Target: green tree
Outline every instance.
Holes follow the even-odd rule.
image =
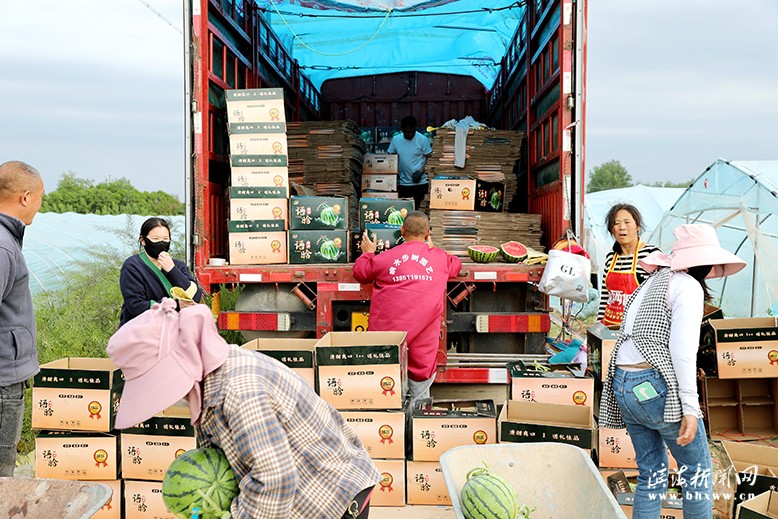
[[[40,211],[58,213],[73,212],[81,214],[115,215],[120,214],[153,215],[183,215],[186,206],[175,197],[162,191],[150,192],[140,192],[125,178],[114,180],[110,179],[97,183],[91,180],[78,178],[74,172],[68,171],[62,175],[56,189],[44,196]]]
[[[620,188],[629,187],[633,185],[633,181],[631,176],[625,167],[617,160],[611,160],[593,168],[589,174],[589,181],[586,191],[590,193],[606,190]]]
[[[653,183],[647,185],[651,187],[676,188],[685,188],[689,187],[693,183],[695,179],[693,178],[683,182],[661,181],[657,181]]]

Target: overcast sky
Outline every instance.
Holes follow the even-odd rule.
[[[53,190],[62,173],[71,169],[80,177],[97,180],[126,177],[141,191],[163,190],[184,199],[184,140],[183,61],[181,0],[27,0],[23,2],[3,0],[0,9],[0,161],[20,159],[40,168],[48,190]],[[774,0],[657,0],[653,1],[591,0],[589,6],[586,168],[614,159],[621,161],[637,181],[687,180],[697,176],[718,157],[746,160],[778,159],[776,124],[778,120],[778,3]],[[177,28],[143,5],[148,3]]]

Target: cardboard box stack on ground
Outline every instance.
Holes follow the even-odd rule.
[[[703,408],[706,430],[712,440],[730,439],[735,440],[745,440],[778,436],[778,379],[772,378],[756,379],[752,378],[734,379],[722,379],[704,376],[700,378],[700,395]]]
[[[42,365],[39,373],[35,375],[32,393],[32,428],[38,430],[35,442],[35,458],[34,465],[36,477],[60,479],[98,481],[109,485],[114,493],[110,500],[94,517],[101,519],[120,519],[122,508],[118,435],[112,432],[115,415],[123,386],[123,379],[121,373],[110,360],[102,358],[64,358]]]
[[[716,354],[716,373],[707,373],[720,379],[773,378],[778,377],[778,323],[775,317],[761,317],[759,318],[727,319],[710,319],[703,326],[701,341],[702,346],[714,345]]]
[[[405,332],[329,332],[316,342],[315,349],[317,380],[317,391],[321,397],[340,411],[373,459],[383,478],[372,495],[371,506],[405,506],[405,425],[404,398],[407,388],[407,345]]]
[[[499,443],[555,442],[571,444],[584,450],[591,455],[596,446],[594,422],[589,409],[581,406],[509,400],[504,405],[498,420],[499,426]]]
[[[294,338],[258,338],[245,343],[241,347],[248,350],[260,352],[282,363],[294,371],[304,379],[312,388],[316,389],[315,378],[314,351],[318,339]]]
[[[627,518],[633,517],[634,493],[631,489],[630,484],[637,484],[637,470],[630,471],[601,469],[600,473],[606,482]],[[683,518],[682,502],[679,484],[679,479],[685,477],[675,472],[670,472],[667,482],[667,491],[662,499],[662,504],[659,515],[660,519]]]
[[[179,455],[196,447],[195,432],[190,420],[189,407],[175,406],[135,426],[121,431],[120,436],[122,476],[125,490],[124,510],[126,519],[175,519],[175,515],[168,511],[162,499],[162,481],[169,466]]]
[[[436,132],[432,145],[432,154],[426,167],[431,180],[439,176],[464,175],[483,183],[473,190],[474,207],[469,208],[479,211],[506,211],[517,193],[517,177],[514,171],[515,164],[520,159],[520,149],[523,133],[514,131],[492,130],[472,130],[467,134],[465,167],[460,169],[455,166],[455,130],[441,129]],[[431,192],[430,204],[433,199]]]
[[[594,393],[594,379],[578,368],[578,364],[570,365],[541,365],[541,370],[534,365],[520,361],[507,364],[511,387],[510,395],[512,400],[522,401],[573,405],[586,408],[593,417]]]
[[[361,185],[365,145],[360,136],[360,129],[355,122],[347,120],[335,121],[309,121],[288,123],[287,127],[290,179],[296,184],[304,188],[305,192],[297,192],[292,194],[324,196],[341,196],[348,199],[347,212],[344,212],[344,218],[348,217],[350,222],[357,222],[357,203]]]
[[[451,448],[464,445],[492,444],[497,442],[496,425],[496,409],[493,400],[435,400],[427,399],[418,403],[412,411],[411,426],[412,450],[412,461],[409,461],[407,475],[408,503],[415,505],[447,505],[451,503],[445,482],[443,479],[439,461],[442,453]]]
[[[367,153],[364,158],[361,182],[362,197],[385,198],[397,199],[398,172],[398,156],[395,154],[379,154]]]
[[[226,91],[231,163],[229,246],[230,264],[274,264],[287,262],[286,231],[288,227],[288,202],[289,192],[288,169],[288,145],[287,141],[283,89],[277,88]],[[280,230],[262,232],[265,223],[282,224]],[[246,226],[234,227],[235,222],[251,223]]]
[[[544,250],[541,240],[542,236],[541,215],[514,213],[492,213],[473,211],[447,210],[434,210],[430,210],[430,224],[433,230],[432,235],[435,245],[460,258],[464,262],[470,262],[466,248],[472,245],[486,245],[498,247],[503,243],[510,241],[517,241],[538,251]],[[504,261],[500,256],[496,262]]]

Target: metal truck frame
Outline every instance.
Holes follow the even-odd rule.
[[[185,3],[186,100],[189,114],[186,121],[187,260],[203,286],[215,295],[212,306],[220,329],[250,331],[291,331],[315,333],[317,337],[348,325],[370,301],[370,287],[358,284],[351,274],[351,265],[302,265],[210,266],[210,257],[226,257],[227,236],[225,187],[229,186],[229,172],[224,89],[283,87],[286,94],[287,121],[314,120],[355,115],[355,111],[327,102],[285,50],[252,0],[194,0]],[[518,210],[541,215],[545,241],[548,246],[570,229],[582,234],[585,110],[586,0],[528,0],[525,15],[503,60],[498,80],[489,94],[473,102],[484,109],[480,119],[498,128],[524,131],[526,139],[518,169],[520,191],[527,194]],[[440,339],[436,382],[507,383],[505,362],[521,354],[540,354],[550,325],[546,298],[535,289],[543,267],[514,264],[466,264],[458,278],[449,281],[447,312]],[[218,287],[259,284],[294,293],[307,307],[305,311],[221,311]],[[374,85],[392,81],[392,75],[369,78]],[[445,79],[448,85],[463,78],[450,75]]]

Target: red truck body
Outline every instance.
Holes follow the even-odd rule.
[[[318,91],[291,57],[252,1],[193,0],[188,27],[187,91],[191,109],[186,131],[189,161],[187,185],[190,262],[201,283],[215,294],[219,286],[262,284],[296,294],[307,308],[300,312],[268,307],[259,311],[223,312],[215,305],[219,327],[238,330],[308,332],[320,336],[330,330],[351,329],[352,317],[369,306],[370,288],[354,282],[350,265],[304,265],[210,266],[211,257],[228,257],[228,191],[230,179],[229,154],[224,92],[230,89],[284,87],[287,121],[352,119],[360,126],[398,126],[400,118],[412,112],[419,120],[440,123],[469,115],[496,128],[522,131],[527,136],[516,168],[519,191],[513,211],[541,214],[544,240],[548,247],[568,229],[582,233],[586,8],[584,2],[529,0],[523,19],[501,63],[499,77],[489,93],[474,77],[418,71],[327,80]],[[545,297],[535,289],[543,267],[512,264],[466,264],[461,277],[450,282],[448,310],[440,340],[438,382],[505,382],[504,368],[492,368],[513,354],[541,353],[550,324]]]

